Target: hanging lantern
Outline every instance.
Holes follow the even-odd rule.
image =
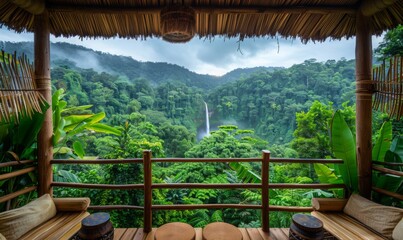
[[[177,43],[182,43],[187,42],[191,40],[195,34],[195,12],[192,8],[184,6],[169,6],[161,11],[160,17],[161,19],[161,30],[162,38],[168,42]]]

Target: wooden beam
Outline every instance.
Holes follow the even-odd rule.
[[[369,18],[364,16],[359,12],[356,19],[356,48],[355,52],[356,56],[356,142],[358,174],[359,190],[360,195],[370,199],[372,182],[372,166],[371,162],[372,158],[372,97],[373,90],[372,77],[372,42],[369,24]]]
[[[399,0],[365,0],[367,1],[362,1],[362,4],[360,8],[361,13],[365,16],[371,16],[377,13],[378,12],[383,10],[397,2]]]
[[[327,14],[334,13],[349,14],[351,15],[356,14],[357,10],[355,5],[338,6],[332,5],[323,5],[307,7],[303,5],[289,6],[235,6],[221,6],[213,5],[215,6],[190,5],[197,13],[222,14],[289,14],[293,13],[298,14],[304,13],[319,14]],[[47,7],[48,11],[53,12],[72,12],[77,13],[100,14],[158,14],[165,6],[146,7],[136,6],[127,6],[123,7],[88,5],[79,5],[81,6],[74,5],[52,4],[48,4]]]
[[[45,118],[41,129],[38,135],[38,178],[39,196],[48,193],[52,195],[51,183],[53,175],[52,172],[52,168],[50,162],[53,158],[53,152],[52,139],[53,133],[52,110],[51,78],[50,77],[50,39],[49,16],[47,10],[43,14],[35,16],[34,23],[34,54],[35,78],[37,86],[45,99],[50,105],[49,109],[45,113]]]
[[[14,4],[35,15],[38,15],[43,13],[45,9],[45,1],[43,0],[11,0]]]

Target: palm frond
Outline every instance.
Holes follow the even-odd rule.
[[[35,81],[35,77],[33,65],[28,61],[27,57],[23,55],[17,58],[16,54],[12,55],[1,51],[0,56],[0,122],[9,122],[13,119],[17,122],[24,116],[32,117],[34,112],[42,112],[42,107],[46,101],[43,96],[38,91]]]

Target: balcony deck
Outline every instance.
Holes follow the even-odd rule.
[[[270,228],[270,233],[263,232],[261,228],[239,228],[243,235],[243,240],[288,240],[288,234],[289,228]],[[157,228],[153,228],[150,233],[144,233],[142,228],[116,228],[114,234],[114,240],[154,240],[154,234]],[[202,228],[195,228],[196,236],[195,240],[202,240]]]

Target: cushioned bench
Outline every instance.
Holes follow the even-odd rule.
[[[339,239],[354,240],[366,239],[377,240],[386,239],[403,240],[403,209],[380,205],[353,193],[348,201],[344,199],[336,199],[316,198],[312,199],[312,205],[315,210],[311,214],[321,220],[326,230]]]
[[[0,213],[0,240],[5,239],[10,240],[17,239],[28,240],[51,239],[68,239],[74,235],[80,228],[82,219],[90,214],[86,211],[90,203],[90,198],[59,198],[52,199],[47,193],[41,197],[20,208]]]

